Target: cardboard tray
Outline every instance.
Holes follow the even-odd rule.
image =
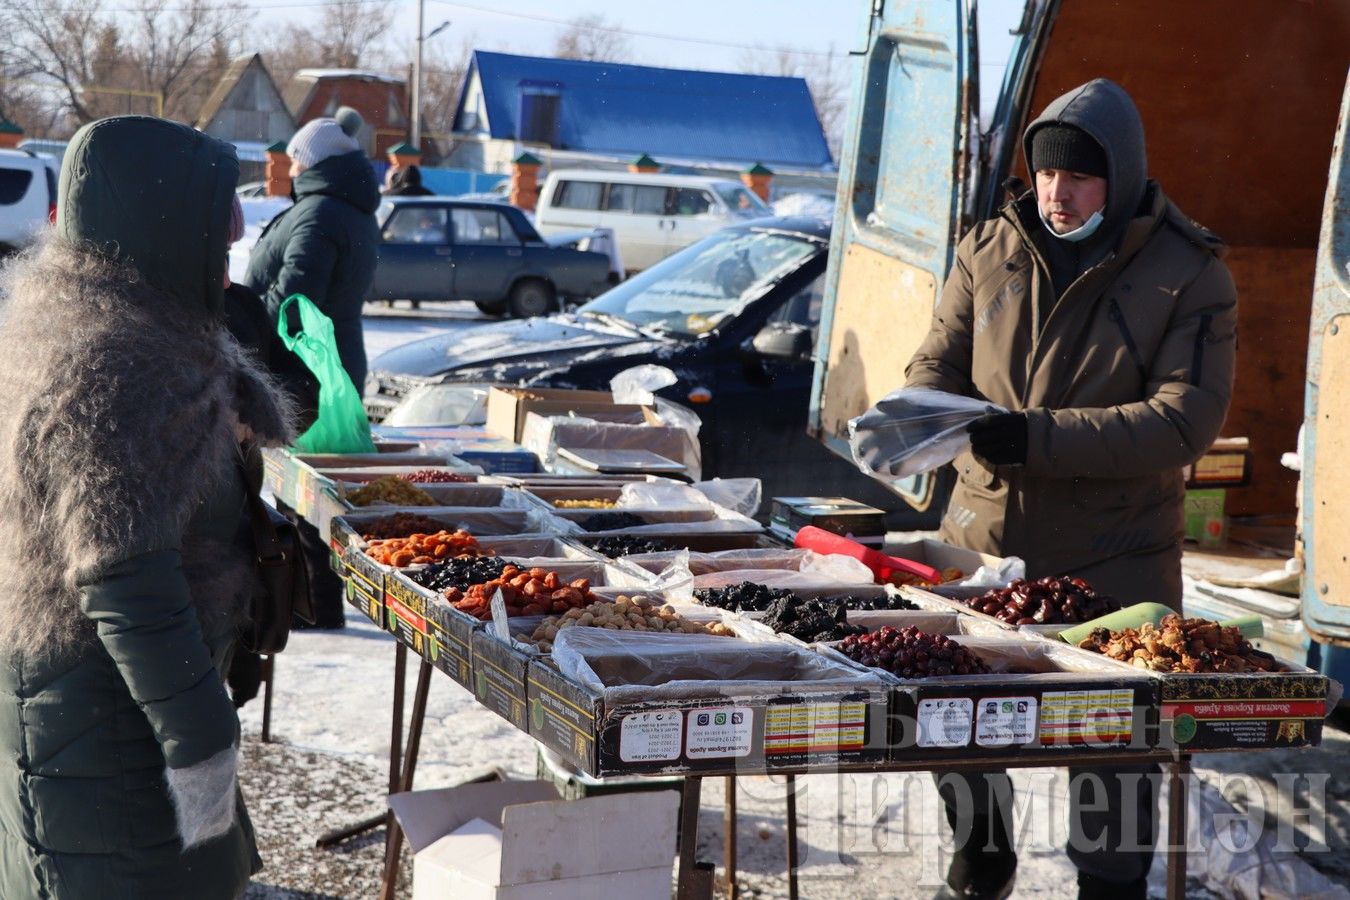
[[[489,654],[479,663],[475,658],[478,637],[488,624],[456,609],[437,592],[421,586],[408,577],[409,570],[394,569],[386,575],[382,626],[394,633],[397,638],[474,694],[480,703],[525,730],[523,704],[515,699],[517,682],[523,685],[525,664],[512,659],[511,655]],[[524,567],[540,566],[555,571],[569,580],[584,577],[591,579],[593,586],[603,587],[609,567],[604,561],[589,559],[536,559],[521,559],[518,564]]]
[[[781,548],[785,545],[766,532],[748,531],[739,532],[655,531],[643,531],[641,537],[664,541],[679,549],[687,549],[693,552],[713,552],[723,550],[763,548]],[[572,538],[584,546],[591,547],[599,538],[624,532],[607,533],[585,533],[577,535]]]
[[[1170,750],[1241,750],[1283,747],[1316,746],[1321,743],[1325,716],[1334,709],[1339,691],[1327,677],[1307,667],[1281,659],[1288,671],[1277,673],[1190,674],[1165,673],[1139,669],[1126,663],[1063,643],[1055,631],[1032,636],[1121,670],[1144,673],[1158,684],[1159,726],[1155,735],[1155,747]]]
[[[529,662],[526,698],[531,736],[587,774],[596,777],[633,774],[722,773],[769,772],[812,765],[868,769],[885,762],[889,696],[884,682],[846,659],[842,664],[856,676],[857,685],[790,681],[762,682],[708,681],[706,692],[678,698],[659,696],[660,689],[653,689],[651,698],[606,702],[604,692],[565,677],[549,657],[540,656]],[[810,652],[783,642],[767,640],[756,645],[779,648],[784,655]]]
[[[1000,632],[972,618],[957,616],[958,631],[941,630],[997,668],[1016,667],[1020,672],[905,679],[874,668],[892,687],[891,726],[888,741],[890,762],[912,762],[917,758],[957,760],[1031,753],[1045,756],[1050,765],[1056,752],[1148,752],[1156,743],[1157,682],[1140,674],[1119,671],[1006,629]],[[832,646],[817,645],[818,652],[847,659]],[[899,613],[871,614],[898,617],[919,615]]]
[[[411,512],[444,522],[449,530],[463,526],[476,536],[531,534],[530,517],[526,510],[494,508],[426,507],[377,507],[367,511],[345,513],[332,519],[329,537],[329,545],[341,575],[346,581],[345,595],[348,602],[381,627],[389,627],[385,619],[384,606],[387,578],[395,570],[374,560],[364,553],[365,542],[361,537],[361,523],[375,520],[399,512]]]

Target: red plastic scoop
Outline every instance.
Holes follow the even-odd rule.
[[[844,555],[861,561],[871,569],[879,582],[888,582],[896,571],[907,573],[931,583],[940,584],[943,580],[943,575],[939,570],[927,565],[906,559],[890,556],[865,546],[849,538],[829,532],[814,526],[803,526],[797,533],[794,544],[799,548],[808,549],[819,553]]]

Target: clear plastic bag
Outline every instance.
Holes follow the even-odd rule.
[[[989,413],[1006,412],[1003,408],[985,401],[928,389],[905,388],[889,394],[862,415],[849,421],[850,447],[855,461],[863,473],[890,479],[901,479],[929,471],[950,462],[970,446],[966,425]]]
[[[668,367],[651,364],[644,364],[621,371],[611,379],[610,386],[614,401],[620,404],[634,404],[654,407],[663,424],[684,429],[696,443],[701,426],[701,418],[690,409],[655,396],[655,392],[678,383],[678,376]]]
[[[669,480],[657,480],[644,482],[634,482],[623,485],[615,508],[622,510],[654,510],[707,509],[717,520],[737,522],[752,528],[756,523],[746,515],[732,508],[717,503],[699,484],[689,485]],[[676,516],[662,516],[661,518],[676,521]],[[744,481],[755,481],[758,487],[758,479],[744,479]]]
[[[568,628],[559,632],[553,647],[553,660],[564,676],[602,693],[607,703],[718,696],[727,687],[739,693],[757,691],[782,691],[786,681],[795,693],[846,688],[863,689],[880,687],[879,679],[845,664],[765,635],[764,639],[623,632],[589,628]]]
[[[710,480],[696,483],[693,488],[703,494],[717,506],[728,509],[747,517],[754,517],[758,512],[762,502],[762,484],[758,478],[715,478]]]

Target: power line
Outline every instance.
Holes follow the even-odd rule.
[[[431,0],[441,5],[488,14],[540,22],[563,27],[576,27],[634,37],[639,37],[763,52],[782,52],[795,55],[844,58],[848,54],[801,49],[757,46],[734,42],[628,29],[612,26],[585,24],[539,15],[494,9],[450,0]]]

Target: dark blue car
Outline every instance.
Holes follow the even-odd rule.
[[[419,402],[430,391],[468,384],[509,383],[523,386],[607,389],[614,374],[638,364],[653,363],[673,369],[679,381],[659,394],[695,410],[700,418],[704,477],[761,477],[765,495],[844,495],[890,510],[900,506],[891,492],[806,434],[806,425],[830,229],[828,221],[778,217],[726,228],[642,272],[575,311],[519,322],[503,322],[414,341],[383,354],[371,363],[365,399],[369,416],[378,422],[405,402]],[[892,528],[932,527],[935,515],[904,510],[889,521]],[[400,424],[434,424],[400,415]],[[441,409],[456,407],[456,402],[440,402]]]
[[[525,318],[544,314],[570,302],[585,302],[611,286],[609,258],[604,254],[551,246],[543,240],[519,208],[489,201],[462,201],[439,197],[388,197],[377,213],[382,236],[376,274],[367,301],[409,300],[415,306],[425,301],[469,300],[485,313]]]

